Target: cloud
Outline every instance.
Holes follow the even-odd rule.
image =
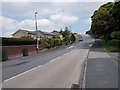
[[[34,28],[35,26],[34,21],[31,19],[27,19],[29,20],[24,20],[20,22],[19,22],[17,26],[20,28]]]
[[[46,26],[53,25],[53,23],[47,19],[39,19],[38,21],[38,25],[42,26]]]
[[[23,29],[34,30],[35,30],[35,21],[31,19],[29,19],[21,21],[17,21],[11,18],[6,17],[2,16],[0,16],[0,24],[2,25],[1,29],[2,27],[2,34],[3,36],[7,36],[7,37],[12,35],[10,34],[16,31],[21,28]],[[38,29],[42,30],[51,31],[52,31],[53,28],[55,28],[53,23],[47,19],[39,19],[37,20],[38,24]]]
[[[16,20],[2,16],[0,16],[0,24],[3,26],[0,28],[3,28],[3,30],[9,30],[16,29],[16,26],[18,23]]]
[[[3,2],[2,5],[2,12],[4,15],[19,16],[23,16],[30,17],[34,18],[34,15],[35,11],[38,11],[38,16],[41,18],[47,15],[51,15],[59,12],[62,10],[64,10],[65,13],[69,13],[69,14],[73,15],[73,12],[75,16],[79,17],[83,16],[87,15],[86,16],[90,14],[102,4],[104,3],[102,2],[91,2],[93,3],[89,2],[90,3],[84,2],[72,2],[74,3],[65,2],[67,3],[63,2],[64,3],[60,2],[62,3],[52,2]]]
[[[86,24],[89,24],[90,25],[92,21],[91,22],[91,18],[88,18],[84,20],[85,25]]]
[[[15,32],[5,32],[5,34],[4,32],[2,36],[5,37],[11,37],[11,35]]]
[[[115,0],[98,0],[97,1],[95,0],[17,0],[17,2],[110,2]],[[10,2],[16,2],[16,0],[10,0]],[[9,2],[9,0],[5,0],[2,2]],[[116,1],[120,1],[118,0],[116,0]]]
[[[50,16],[51,20],[58,22],[62,24],[72,24],[78,21],[80,19],[78,17],[71,15],[66,14],[62,12],[55,14]]]

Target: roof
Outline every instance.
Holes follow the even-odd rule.
[[[49,35],[54,36],[60,34],[56,32],[50,32],[52,33],[48,32],[47,32],[39,30],[37,31],[45,35]],[[36,31],[31,31],[20,29],[19,30],[12,34],[13,35],[20,31],[22,31],[32,35],[36,35]]]

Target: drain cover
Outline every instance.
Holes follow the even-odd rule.
[[[80,87],[80,85],[76,84],[72,84],[71,88],[74,89],[79,89]]]

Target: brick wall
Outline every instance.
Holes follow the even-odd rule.
[[[20,46],[4,46],[1,48],[0,49],[6,50],[8,54],[8,55],[12,55],[21,54],[22,53],[22,49],[25,48],[26,48],[30,51],[28,52],[36,51],[36,45],[22,45]],[[42,49],[43,49],[42,45],[39,45],[39,48]]]

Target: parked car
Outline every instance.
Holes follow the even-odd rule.
[[[83,41],[83,38],[80,38],[79,41]]]

